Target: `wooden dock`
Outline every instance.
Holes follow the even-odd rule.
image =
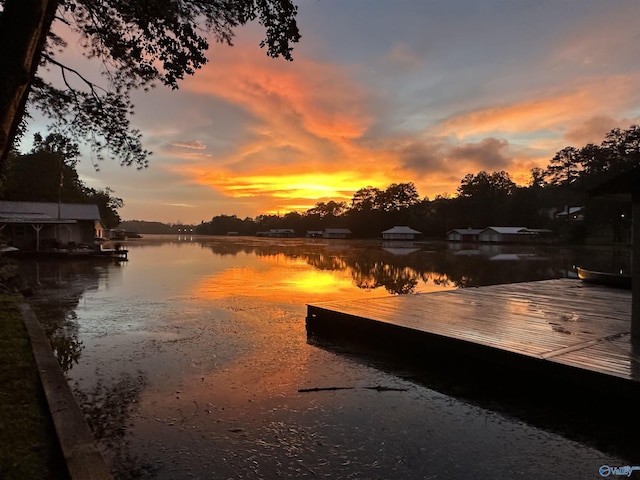
[[[428,353],[442,364],[455,363],[472,369],[478,360],[507,368],[542,374],[547,377],[585,384],[600,390],[637,395],[640,391],[640,344],[630,341],[631,291],[591,285],[570,279],[552,280],[461,289],[441,292],[322,303],[308,305],[307,328],[309,336],[351,341],[373,341],[403,353],[418,352]]]

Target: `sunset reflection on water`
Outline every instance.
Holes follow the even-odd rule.
[[[128,244],[129,262],[120,265],[52,263],[24,266],[25,272],[36,272],[39,289],[32,300],[53,332],[57,323],[72,349],[65,371],[91,422],[101,425],[99,439],[119,479],[230,478],[299,478],[316,474],[329,478],[428,478],[434,470],[461,477],[461,470],[479,472],[488,479],[496,464],[485,462],[498,451],[511,449],[504,472],[520,470],[532,450],[545,451],[545,457],[579,465],[606,460],[596,451],[569,444],[561,438],[447,396],[379,368],[308,342],[305,327],[306,303],[428,292],[482,284],[541,279],[564,274],[561,262],[545,251],[525,256],[525,260],[492,262],[490,254],[457,255],[442,245],[419,245],[410,249],[385,250],[379,242],[207,237],[178,240],[174,237],[149,237]],[[305,389],[340,387],[345,390],[304,393]],[[383,393],[367,389],[378,385],[392,389]],[[452,472],[451,459],[463,467]]]
[[[370,290],[358,288],[354,282],[353,272],[347,267],[343,270],[317,270],[304,259],[287,257],[283,253],[271,256],[256,257],[254,265],[239,267],[232,267],[200,279],[193,291],[193,295],[198,298],[211,300],[239,296],[267,299],[274,302],[295,303],[305,303],[342,298],[356,298],[371,295]]]

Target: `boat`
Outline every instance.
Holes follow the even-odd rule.
[[[604,285],[618,288],[631,289],[632,285],[632,279],[631,275],[602,272],[577,267],[578,278],[584,282],[593,284]]]
[[[2,244],[0,244],[0,255],[4,254],[8,254],[10,255],[20,251],[19,250],[19,249],[10,245]]]

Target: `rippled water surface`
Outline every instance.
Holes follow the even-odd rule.
[[[128,243],[128,263],[31,261],[20,265],[34,288],[33,307],[47,328],[63,368],[117,478],[174,479],[280,478],[443,479],[490,478],[494,479],[597,478],[600,465],[625,465],[624,460],[577,439],[472,401],[357,356],[308,342],[305,330],[306,303],[429,291],[477,285],[568,276],[572,265],[582,258],[626,269],[626,252],[591,252],[584,257],[573,251],[495,247],[482,249],[439,245],[383,245],[378,242],[340,242],[230,238],[196,238],[156,237]]]

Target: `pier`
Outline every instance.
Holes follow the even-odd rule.
[[[467,288],[440,292],[311,304],[307,306],[307,330],[309,336],[331,341],[365,343],[411,358],[417,363],[432,362],[446,368],[457,368],[480,374],[484,372],[508,382],[517,377],[544,381],[552,379],[562,384],[592,388],[602,393],[607,392],[640,398],[640,344],[631,340],[630,330],[631,312],[631,291],[593,285],[570,279],[555,279],[542,281]]]

